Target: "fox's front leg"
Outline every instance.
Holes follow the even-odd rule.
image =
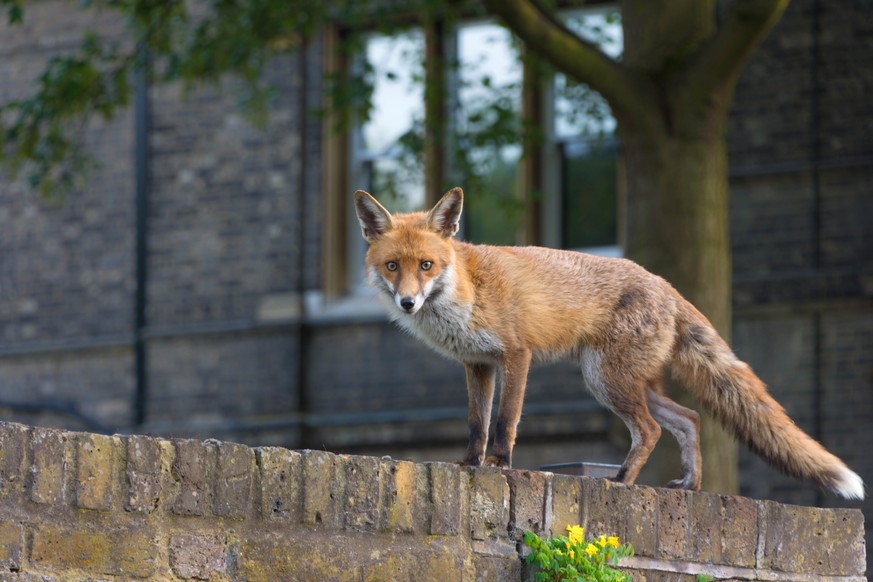
[[[468,412],[469,432],[469,441],[467,451],[461,463],[465,465],[480,466],[484,460],[488,437],[490,419],[495,386],[496,366],[489,364],[465,364],[469,406]]]
[[[526,386],[527,377],[531,359],[531,352],[527,350],[517,350],[505,355],[501,366],[502,374],[501,392],[493,448],[493,454],[485,459],[484,465],[505,468],[511,468],[511,458],[516,436],[516,430],[521,414]]]

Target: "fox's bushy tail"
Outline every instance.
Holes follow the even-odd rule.
[[[765,385],[746,364],[740,361],[703,315],[685,300],[681,298],[678,316],[678,338],[672,365],[673,373],[700,401],[705,408],[734,432],[753,451],[775,467],[792,476],[810,481],[843,497],[851,499],[863,499],[865,494],[863,480],[840,460],[794,424],[780,404],[769,395]]]

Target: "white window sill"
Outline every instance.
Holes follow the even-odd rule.
[[[388,317],[386,311],[375,295],[375,291],[369,288],[361,288],[348,295],[326,303],[321,292],[315,291],[307,293],[304,299],[304,308],[305,320],[308,324],[317,325],[329,325],[375,323],[388,322]]]

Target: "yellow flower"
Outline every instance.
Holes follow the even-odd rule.
[[[573,550],[569,550],[568,555],[571,560],[575,560],[575,553]]]
[[[619,546],[619,538],[615,536],[611,536],[607,538],[607,544],[608,544],[616,548]]]
[[[598,548],[593,544],[589,544],[586,546],[585,551],[589,557],[591,557],[598,552]]]
[[[602,548],[606,546],[607,544],[607,536],[603,535],[602,534],[596,542],[595,542],[598,546]]]
[[[572,526],[568,525],[566,528],[569,533],[569,538],[570,542],[576,543],[580,543],[584,542],[584,528],[578,525]]]

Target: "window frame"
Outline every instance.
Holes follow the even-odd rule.
[[[349,216],[349,209],[352,205],[350,186],[351,138],[347,113],[327,106],[322,122],[322,158],[321,162],[322,182],[321,290],[325,301],[331,301],[346,295],[349,287],[347,267],[349,255],[347,244],[350,239],[349,231],[355,216]],[[340,49],[343,32],[339,24],[328,24],[322,34],[323,75],[346,78],[349,73],[351,64],[347,56]]]
[[[516,192],[526,209],[516,235],[516,244],[561,248],[563,240],[561,213],[563,204],[563,183],[561,161],[555,154],[562,141],[557,138],[554,126],[555,111],[554,77],[542,75],[537,57],[527,52],[522,52],[522,89],[520,114],[523,123],[535,122],[541,130],[539,139],[524,142],[516,179]],[[354,150],[355,130],[344,112],[327,111],[322,126],[322,297],[326,304],[361,293],[360,268],[352,264],[362,255],[365,244],[360,235],[350,194],[357,188]],[[425,143],[423,155],[425,193],[424,208],[431,208],[452,184],[450,135],[454,116],[452,96],[456,94],[456,82],[448,65],[457,58],[457,27],[441,21],[420,24],[425,40],[425,74],[424,121]],[[322,43],[324,71],[330,75],[348,75],[354,62],[340,50],[341,39],[345,31],[340,23],[325,26]],[[617,246],[610,254],[621,254],[624,238],[624,165],[620,145],[617,160]],[[561,8],[580,7],[571,2]],[[339,123],[345,128],[341,131],[336,130]]]

